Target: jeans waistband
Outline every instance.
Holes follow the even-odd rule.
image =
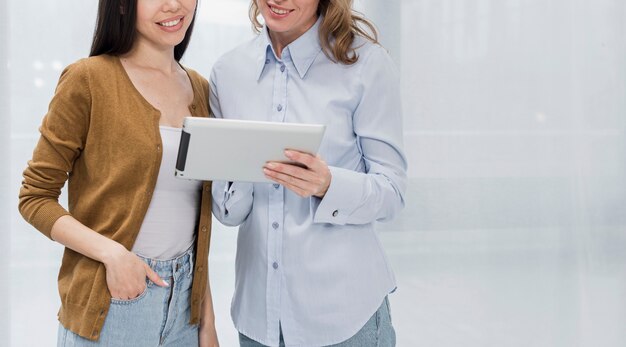
[[[193,270],[194,253],[195,245],[193,245],[182,254],[174,258],[165,260],[149,258],[138,254],[136,255],[146,263],[156,272],[161,276],[173,276],[176,272],[182,271],[191,274]]]

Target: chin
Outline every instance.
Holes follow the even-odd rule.
[[[266,21],[267,26],[272,32],[281,33],[289,31],[290,27],[289,25],[285,25],[288,23],[278,23],[268,22]]]

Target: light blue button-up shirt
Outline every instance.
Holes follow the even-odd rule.
[[[375,230],[375,222],[390,220],[404,205],[407,163],[402,148],[402,119],[398,75],[392,60],[382,47],[360,38],[355,43],[360,60],[352,65],[335,64],[322,51],[318,38],[319,19],[313,28],[283,49],[281,58],[276,57],[266,30],[257,37],[226,54],[215,64],[211,76],[211,108],[216,117],[267,121],[326,124],[326,131],[319,152],[330,168],[332,181],[324,198],[302,198],[280,185],[268,183],[213,182],[213,213],[225,225],[240,225],[236,259],[236,282],[231,312],[234,323],[239,332],[265,345],[278,346],[280,326],[287,346],[319,346],[339,343],[356,334],[382,303],[385,296],[396,288],[395,279]],[[227,142],[221,150],[229,150]]]

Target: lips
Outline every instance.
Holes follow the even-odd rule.
[[[281,8],[271,5],[269,5],[269,8],[271,12],[275,14],[280,16],[284,16],[288,14],[294,10],[290,10]]]

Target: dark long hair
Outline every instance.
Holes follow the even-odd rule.
[[[129,52],[132,48],[136,38],[137,0],[99,0],[99,4],[96,25],[94,32],[91,50],[89,56],[94,56],[104,54],[116,55],[121,55]],[[180,61],[188,46],[192,33],[195,21],[195,14],[182,42],[175,46],[174,51],[174,56],[176,61]]]

